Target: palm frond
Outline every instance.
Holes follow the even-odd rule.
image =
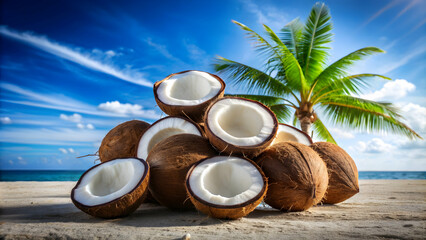
[[[275,105],[271,105],[270,108],[275,114],[279,122],[283,123],[289,120],[292,114],[292,108],[288,106],[285,104],[277,104]]]
[[[404,135],[412,139],[417,138],[423,138],[405,124],[400,121],[402,117],[398,112],[398,109],[390,103],[376,102],[345,95],[340,96],[331,96],[322,100],[320,105],[323,106],[325,114],[327,114],[332,122],[355,129],[372,132],[383,132],[387,131]]]
[[[270,76],[262,71],[238,62],[233,61],[222,57],[218,56],[214,65],[215,70],[228,76],[234,84],[244,84],[249,92],[260,91],[264,94],[269,95],[280,96],[284,96],[292,92],[285,84]]]
[[[318,137],[322,139],[332,143],[337,144],[337,143],[331,134],[321,120],[317,117],[312,127]]]
[[[281,29],[280,38],[281,40],[293,54],[300,63],[299,48],[300,41],[302,34],[302,30],[304,26],[304,25],[300,20],[299,18],[296,18],[286,25]]]
[[[301,43],[301,49],[302,59],[301,65],[306,79],[308,83],[312,83],[322,70],[325,63],[328,57],[328,53],[327,50],[331,48],[325,45],[332,41],[332,25],[330,20],[331,18],[328,7],[326,7],[324,3],[316,3],[312,9],[302,32]]]
[[[370,79],[379,78],[387,80],[391,80],[391,78],[378,74],[372,74],[366,73],[364,74],[360,74],[352,75],[335,80],[329,83],[321,88],[318,86],[314,88],[313,94],[310,99],[314,103],[321,101],[321,99],[326,97],[331,94],[337,95],[342,94],[360,94],[361,91],[370,85]]]
[[[348,68],[352,66],[355,62],[363,59],[368,56],[379,53],[384,53],[385,51],[375,47],[366,47],[353,52],[347,55],[336,61],[332,64],[325,68],[315,80],[311,87],[311,94],[315,88],[321,88],[324,86],[329,85],[332,81],[343,77],[348,75],[347,72]]]

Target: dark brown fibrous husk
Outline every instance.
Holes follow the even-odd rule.
[[[259,194],[245,203],[237,204],[239,205],[224,206],[210,203],[196,196],[193,192],[189,183],[189,178],[192,172],[196,166],[201,162],[208,159],[208,157],[194,164],[188,172],[186,179],[186,189],[191,201],[194,205],[196,209],[212,217],[222,219],[238,219],[243,217],[254,211],[257,206],[261,203],[265,196],[267,192],[268,186],[268,181],[260,167],[255,164],[252,160],[246,159],[244,160],[250,161],[258,170],[261,174],[264,182],[264,186]]]
[[[170,105],[162,102],[158,97],[157,90],[161,83],[165,81],[174,76],[192,71],[194,70],[187,70],[181,72],[175,73],[168,76],[164,79],[155,83],[153,88],[155,100],[162,111],[170,116],[179,116],[188,118],[198,123],[202,122],[204,115],[205,111],[211,103],[220,98],[224,96],[225,82],[221,78],[216,75],[207,73],[212,76],[220,82],[221,88],[217,95],[206,101],[197,105]]]
[[[132,120],[123,123],[115,127],[109,131],[102,141],[101,145],[98,151],[99,157],[101,162],[105,162],[109,161],[113,159],[122,158],[137,157],[137,150],[139,141],[144,132],[150,127],[150,124],[143,121],[137,120]]]
[[[80,178],[76,185],[71,192],[71,198],[74,205],[81,210],[86,213],[95,217],[110,219],[111,218],[117,218],[126,216],[130,214],[136,210],[144,201],[148,193],[148,188],[150,176],[150,172],[149,165],[145,160],[139,159],[144,165],[146,170],[136,187],[126,194],[118,198],[106,203],[94,206],[87,206],[76,201],[74,197],[75,190],[79,185],[84,176],[89,172],[104,163],[99,164],[91,168],[84,173]]]
[[[230,144],[214,134],[209,127],[208,114],[209,111],[214,104],[213,102],[207,110],[204,119],[204,128],[206,135],[211,143],[220,153],[244,157],[252,159],[257,156],[265,150],[273,141],[277,133],[278,127],[278,121],[275,115],[268,107],[261,103],[256,101],[244,98],[236,97],[225,97],[215,101],[217,102],[223,99],[239,99],[247,101],[253,102],[266,109],[273,119],[275,127],[273,131],[269,137],[265,139],[262,143],[256,145],[248,146],[241,146]]]
[[[354,160],[350,157],[348,153],[338,146],[332,143],[324,142],[317,142],[310,146],[319,154],[326,164],[329,172],[329,183],[328,187],[327,192],[322,201],[324,203],[330,204],[334,204],[345,201],[354,195],[359,192],[358,171]]]
[[[326,191],[328,184],[328,175],[326,166],[318,154],[309,147],[303,144],[294,142],[282,142],[273,145],[262,153],[256,160],[256,161],[262,169],[269,182],[269,186],[265,201],[270,206],[283,211],[303,211],[320,202]]]
[[[151,177],[149,187],[151,194],[160,204],[172,209],[190,209],[194,207],[187,195],[185,185],[185,178],[190,167],[195,163],[202,159],[209,157],[216,156],[217,152],[213,149],[207,139],[193,134],[179,134],[167,138],[161,141],[154,146],[149,154],[147,159],[151,168]]]

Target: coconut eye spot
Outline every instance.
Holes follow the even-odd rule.
[[[252,184],[252,180],[250,175],[244,169],[240,168],[236,164],[223,162],[216,164],[205,170],[205,173],[202,181],[204,188],[212,194],[217,195],[228,198],[231,198],[244,192],[249,189]]]
[[[256,136],[259,134],[262,129],[264,124],[261,114],[257,111],[249,106],[244,105],[240,104],[236,104],[230,106],[224,110],[217,116],[219,126],[227,133],[232,136],[240,138],[244,138]]]
[[[120,190],[133,178],[134,172],[134,168],[132,162],[122,162],[117,164],[116,164],[105,167],[98,171],[91,181],[88,186],[88,191],[92,193],[92,195],[97,196],[104,196],[109,195]]]
[[[202,77],[192,75],[188,75],[173,81],[169,89],[169,93],[170,97],[177,99],[184,100],[197,100],[202,98],[208,95],[211,89],[211,86],[208,80]]]
[[[157,132],[151,139],[149,142],[148,147],[148,152],[159,142],[164,139],[171,136],[183,133],[185,133],[185,131],[181,129],[177,128],[167,128]]]

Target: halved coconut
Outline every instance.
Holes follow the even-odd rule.
[[[259,166],[261,167],[269,181],[269,186],[265,201],[270,206],[283,211],[301,211],[306,210],[321,201],[327,189],[328,183],[328,174],[326,165],[316,152],[309,147],[303,144],[294,142],[282,142],[271,146],[260,155],[256,160]]]
[[[162,140],[174,135],[187,133],[202,136],[202,131],[200,127],[194,122],[190,120],[186,119],[182,117],[166,117],[157,121],[150,126],[145,132],[140,139],[137,152],[137,157],[141,158],[146,160],[150,151],[156,144]]]
[[[217,156],[204,159],[198,162],[190,169],[186,178],[186,188],[192,202],[198,210],[212,217],[228,219],[237,219],[245,216],[254,210],[258,206],[265,196],[268,187],[267,180],[261,169],[252,161],[247,159],[231,156]]]
[[[250,157],[258,156],[273,140],[277,132],[278,126],[278,122],[274,113],[267,107],[259,102],[247,99],[235,97],[224,97],[213,103],[208,109],[205,116],[205,131],[212,145],[221,152],[229,154],[238,154]]]
[[[152,150],[147,159],[151,167],[151,177],[149,187],[150,192],[159,203],[171,209],[184,209],[193,208],[192,204],[188,199],[185,187],[185,179],[188,171],[192,165],[202,159],[217,155],[217,153],[210,144],[206,138],[191,134],[179,134],[165,139],[157,144]]]
[[[302,131],[292,126],[285,124],[280,123],[278,129],[277,134],[275,138],[272,143],[272,145],[281,142],[286,142],[291,141],[300,143],[304,144],[308,146],[312,144],[313,144],[312,138],[309,135]]]
[[[211,104],[211,102],[223,96],[225,87],[225,83],[220,77],[206,72],[189,70],[169,75],[168,77],[154,84],[154,94],[156,102],[163,112],[171,116],[178,116],[187,117],[196,122],[202,122],[206,108]]]
[[[335,204],[346,200],[359,192],[358,175],[358,171],[354,161],[347,152],[335,144],[326,142],[317,142],[310,146],[319,154],[326,164],[329,172],[329,182],[327,192],[322,201],[323,202],[329,204]]]
[[[143,201],[147,193],[150,173],[148,164],[144,160],[135,158],[124,158],[122,159],[117,159],[102,163],[95,166],[86,171],[81,177],[74,188],[72,189],[71,196],[72,201],[77,208],[90,215],[103,218],[111,218],[122,217],[128,215],[137,209]]]
[[[100,160],[101,162],[105,162],[114,159],[120,158],[137,157],[137,152],[138,142],[145,131],[149,128],[150,124],[143,121],[137,120],[131,120],[118,125],[108,132],[102,141],[101,145],[98,151]]]

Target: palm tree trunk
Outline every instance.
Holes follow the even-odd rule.
[[[301,127],[301,130],[309,135],[310,135],[310,127],[312,123],[309,117],[306,116],[304,117],[299,118],[300,123]]]

